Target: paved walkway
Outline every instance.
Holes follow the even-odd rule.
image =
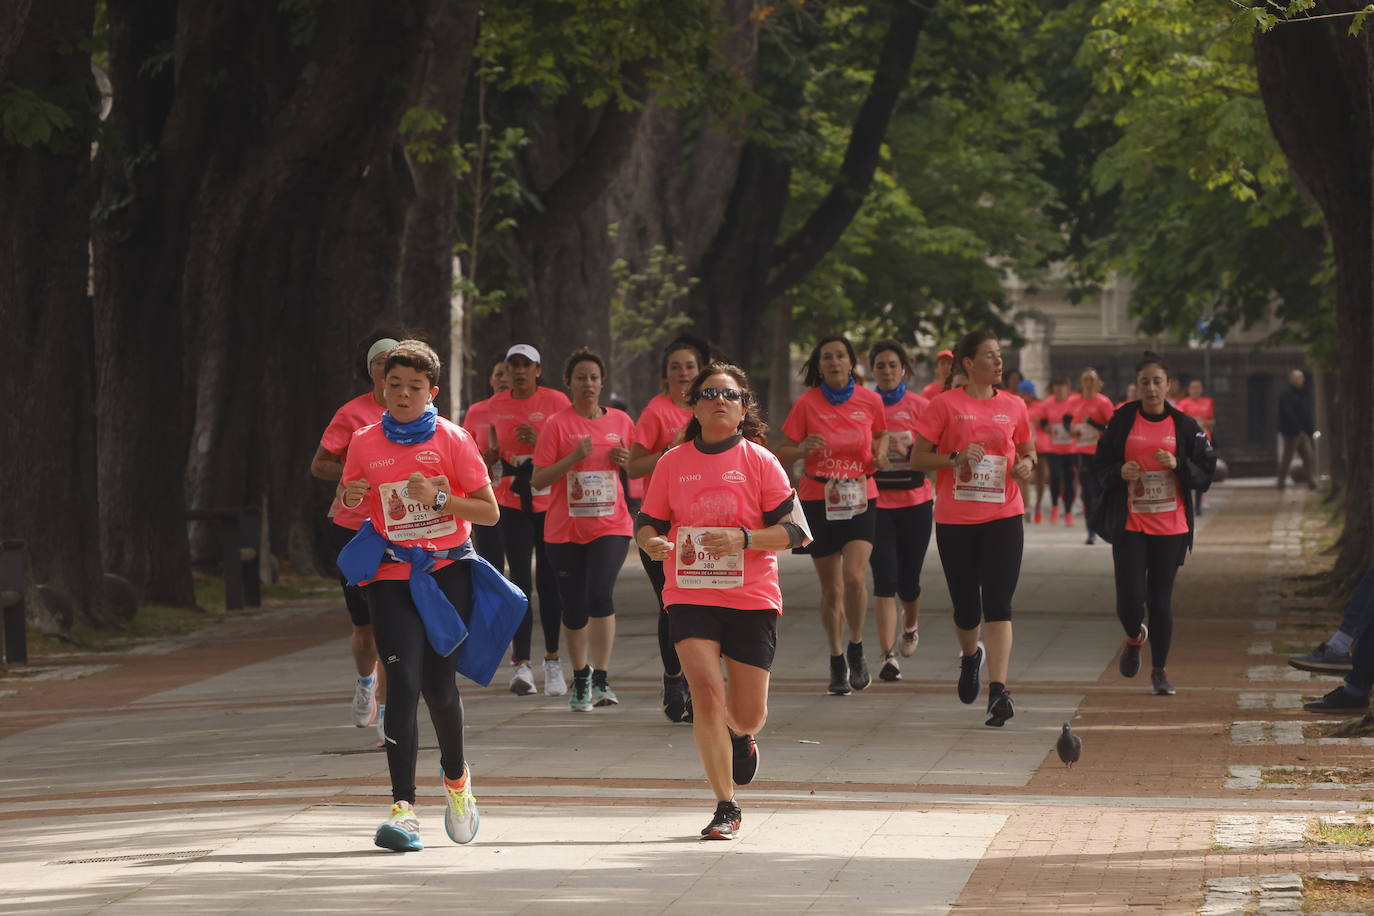
[[[1245,726],[1253,744],[1233,743],[1230,723],[1302,721],[1292,698],[1330,686],[1289,680],[1271,642],[1316,641],[1333,620],[1310,599],[1286,598],[1279,579],[1298,570],[1301,495],[1232,482],[1214,494],[1196,552],[1179,579],[1173,699],[1116,675],[1110,547],[1085,547],[1082,528],[1031,526],[1018,599],[1012,685],[1019,711],[1003,730],[985,728],[981,706],[964,707],[953,696],[957,654],[935,547],[927,562],[922,640],[901,681],[843,699],[825,696],[827,664],[809,561],[785,558],[783,617],[760,780],[739,795],[746,814],[740,841],[704,844],[695,838],[712,807],[688,729],[661,717],[651,596],[636,562],[628,564],[616,588],[621,615],[613,678],[622,706],[573,715],[562,699],[513,697],[503,687],[464,687],[469,754],[484,820],[476,844],[456,848],[443,835],[432,732],[423,724],[419,808],[426,851],[404,857],[373,848],[370,836],[389,803],[385,759],[347,719],[351,677],[344,612],[336,601],[289,607],[135,654],[39,661],[45,680],[0,678],[0,815],[8,841],[0,852],[0,913],[335,911],[381,906],[397,911],[653,913],[711,911],[935,913],[1191,912],[1203,905],[1208,880],[1275,874],[1364,870],[1358,852],[1264,843],[1269,820],[1357,810],[1368,790],[1277,788],[1229,767],[1368,763],[1368,747],[1274,743],[1284,726]],[[1061,723],[1071,720],[1086,742],[1083,762],[1067,771],[1051,750]],[[869,635],[869,664],[877,670],[876,639]]]

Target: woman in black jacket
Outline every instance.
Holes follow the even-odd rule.
[[[1098,445],[1091,467],[1102,493],[1089,525],[1113,546],[1118,615],[1127,636],[1118,665],[1123,676],[1132,678],[1139,671],[1141,648],[1149,638],[1152,658],[1152,688],[1156,695],[1174,695],[1165,670],[1172,634],[1172,592],[1175,577],[1194,541],[1194,494],[1209,489],[1217,460],[1199,424],[1166,402],[1169,372],[1160,356],[1147,351],[1137,365],[1136,382],[1139,400],[1126,403],[1115,412]]]

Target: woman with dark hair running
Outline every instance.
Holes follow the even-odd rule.
[[[783,612],[775,552],[807,543],[802,528],[788,520],[795,498],[787,476],[775,456],[754,441],[766,433],[746,374],[734,365],[710,364],[696,377],[688,392],[694,415],[685,432],[686,442],[661,457],[635,528],[638,546],[664,567],[664,597],[674,643],[694,699],[693,734],[700,758],[717,803],[712,819],[701,832],[704,839],[727,840],[735,838],[743,818],[733,788],[753,782],[761,760],[755,737],[766,722],[770,671],[776,648],[777,617]]]
[[[1114,410],[1111,400],[1100,392],[1104,384],[1094,368],[1086,368],[1080,376],[1080,391],[1073,405],[1072,417],[1073,455],[1082,492],[1083,510],[1087,531],[1086,544],[1091,545],[1096,542],[1096,533],[1089,522],[1097,503],[1099,492],[1099,483],[1091,469],[1093,455],[1096,451],[1101,434],[1105,430]]]
[[[1051,395],[1042,402],[1039,422],[1049,437],[1049,450],[1044,456],[1049,468],[1049,487],[1051,499],[1050,524],[1058,523],[1062,499],[1064,524],[1071,527],[1073,523],[1072,511],[1076,495],[1075,488],[1076,471],[1072,451],[1073,441],[1071,427],[1075,395],[1071,395],[1069,382],[1065,379],[1054,379],[1051,383]]]
[[[905,388],[911,368],[906,350],[897,340],[885,339],[873,343],[868,357],[884,407],[888,431],[888,470],[879,471],[873,476],[878,489],[874,541],[870,561],[874,585],[875,618],[883,664],[878,677],[885,682],[902,679],[896,648],[904,658],[913,655],[919,641],[920,577],[933,527],[933,487],[924,473],[910,469],[911,450],[915,440],[917,422],[930,402]],[[899,641],[896,602],[899,597],[904,611]]]
[[[1156,695],[1174,695],[1166,670],[1172,635],[1172,593],[1176,574],[1192,546],[1195,527],[1192,494],[1208,490],[1217,462],[1206,434],[1196,421],[1166,401],[1170,372],[1160,356],[1146,351],[1136,368],[1136,383],[1139,400],[1126,403],[1115,411],[1092,459],[1091,470],[1102,490],[1101,501],[1090,522],[1113,547],[1118,617],[1127,636],[1119,658],[1119,670],[1124,677],[1134,677],[1140,669],[1141,648],[1148,639],[1152,657],[1151,688]]]
[[[663,352],[660,370],[660,393],[648,402],[638,420],[627,470],[631,480],[643,478],[646,495],[652,481],[652,473],[661,457],[683,441],[684,431],[692,415],[687,396],[692,382],[709,360],[709,348],[704,342],[684,335],[669,343]],[[670,635],[669,623],[662,597],[664,582],[663,564],[651,558],[641,549],[638,554],[659,603],[658,640],[663,670],[662,706],[666,717],[672,722],[691,722],[692,710],[690,691]]]
[[[1001,728],[1015,713],[1006,685],[1012,642],[1011,605],[1021,566],[1024,539],[1021,485],[1030,480],[1037,461],[1026,406],[1020,397],[995,387],[1002,377],[1002,357],[996,334],[980,329],[963,336],[955,350],[955,367],[968,377],[967,387],[948,391],[933,400],[917,424],[917,436],[912,455],[912,468],[938,474],[935,519],[937,544],[953,606],[956,631],[961,650],[958,696],[966,705],[976,701],[980,692],[980,672],[986,652],[980,634],[985,638],[990,680],[986,725]]]
[[[867,602],[867,568],[874,541],[877,489],[871,475],[886,465],[886,420],[881,397],[857,384],[853,371],[858,359],[848,338],[836,335],[817,342],[802,373],[808,390],[795,402],[782,428],[785,437],[774,451],[784,467],[804,458],[804,472],[798,490],[805,516],[815,540],[804,552],[811,556],[821,584],[821,616],[830,650],[830,695],[846,695],[866,688],[871,682],[863,651],[862,641]],[[845,647],[846,623],[849,641]]]
[[[633,423],[624,411],[600,406],[606,372],[603,360],[590,350],[578,350],[568,357],[563,378],[574,397],[572,405],[548,419],[534,452],[531,484],[535,489],[552,488],[545,524],[546,551],[556,573],[563,610],[566,645],[575,676],[568,700],[573,712],[614,705],[620,702],[607,679],[616,630],[613,589],[627,554],[632,529],[624,467],[629,459],[628,443],[633,438]]]

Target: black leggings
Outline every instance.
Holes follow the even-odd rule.
[[[505,563],[501,535],[497,526],[491,526],[472,524],[472,533],[474,546],[478,554],[486,560],[499,571],[504,572]]]
[[[670,634],[670,620],[663,603],[662,593],[666,581],[662,562],[653,560],[641,549],[639,553],[641,564],[647,574],[656,597],[659,610],[657,633],[661,660],[665,674],[679,675],[682,670],[680,661]]]
[[[918,505],[889,509],[880,508],[876,510],[875,536],[870,561],[874,585],[873,596],[884,598],[898,597],[905,602],[914,602],[921,595],[920,576],[932,532],[933,500]]]
[[[1074,475],[1074,456],[1069,454],[1046,453],[1045,457],[1049,462],[1049,485],[1052,508],[1059,503],[1062,494],[1064,511],[1071,512],[1075,496]]]
[[[937,544],[954,610],[954,624],[962,630],[975,630],[982,621],[991,622],[1011,621],[1011,600],[1018,581],[1022,559],[1024,536],[1022,515],[1017,515],[980,524],[939,524],[935,526]]]
[[[586,544],[572,543],[547,543],[545,549],[555,571],[563,609],[563,624],[571,631],[580,630],[587,626],[589,618],[602,618],[614,615],[613,592],[617,577],[628,552],[629,536],[608,535],[597,538]]]
[[[498,528],[506,560],[508,579],[533,599],[532,580],[535,575],[540,620],[545,642],[545,652],[551,655],[558,653],[562,615],[562,607],[553,567],[546,555],[544,537],[545,515],[501,506]],[[531,600],[529,609],[513,640],[513,661],[530,660],[534,601]],[[530,564],[532,554],[536,564],[533,577]]]
[[[1172,591],[1188,535],[1148,535],[1140,532],[1123,531],[1115,541],[1112,550],[1115,573],[1117,615],[1128,638],[1137,637],[1148,607],[1149,642],[1153,667],[1162,668],[1166,666],[1172,635]]]
[[[387,759],[392,785],[393,801],[414,802],[418,744],[417,708],[419,696],[423,695],[438,739],[441,766],[447,778],[460,779],[464,768],[463,711],[456,681],[453,655],[441,658],[430,645],[406,580],[380,580],[363,587],[369,606],[378,653],[387,673],[387,711],[384,724]],[[436,582],[465,622],[471,617],[471,568],[467,562],[455,562],[433,574]]]
[[[1083,513],[1085,527],[1092,516],[1100,496],[1100,489],[1095,475],[1092,469],[1093,455],[1081,453],[1075,456],[1080,486],[1082,491]]]

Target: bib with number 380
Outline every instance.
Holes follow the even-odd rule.
[[[681,526],[676,532],[674,564],[677,587],[687,589],[728,589],[742,586],[744,581],[744,555],[742,550],[713,557],[702,545],[702,539],[707,533],[733,531],[738,529],[719,527],[695,527]]]

